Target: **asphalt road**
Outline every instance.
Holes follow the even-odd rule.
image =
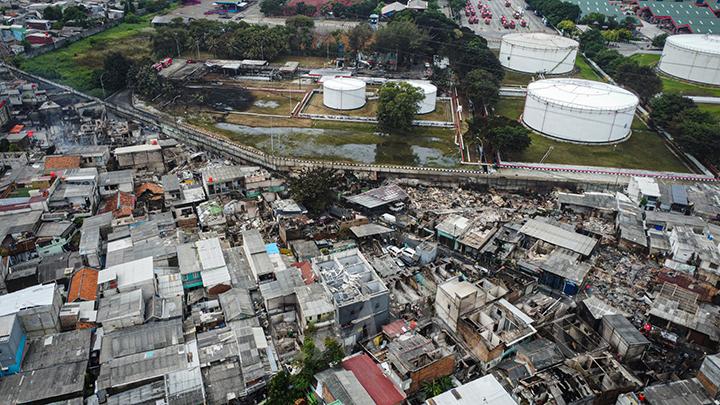
[[[488,6],[493,15],[490,24],[485,24],[482,17],[477,24],[468,24],[468,17],[461,11],[461,24],[468,27],[478,34],[487,39],[490,47],[499,47],[499,42],[502,36],[507,33],[516,32],[543,32],[554,33],[552,29],[544,25],[540,17],[535,16],[532,12],[524,11],[526,7],[525,1],[521,0],[510,0],[511,7],[505,7],[505,0],[470,0],[479,18],[479,11],[478,2]],[[513,12],[518,11],[525,12],[523,18],[528,22],[528,26],[524,28],[520,26],[520,19],[515,20],[516,24],[516,29],[507,29],[502,26],[500,21],[503,15],[509,19],[513,19]]]

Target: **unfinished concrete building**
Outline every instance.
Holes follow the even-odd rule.
[[[325,287],[331,295],[336,308],[336,320],[340,328],[340,332],[346,347],[351,347],[357,342],[380,332],[382,326],[388,322],[390,298],[388,289],[372,267],[359,250],[351,249],[342,252],[316,258],[312,262],[315,273],[319,275]]]
[[[422,384],[453,374],[455,366],[455,356],[445,348],[436,345],[430,340],[418,334],[404,335],[389,343],[387,347],[387,358],[401,382],[401,388],[409,395],[421,390]]]
[[[503,356],[510,348],[536,333],[536,329],[532,326],[533,320],[513,305],[503,299],[477,309],[461,317],[458,326],[458,334],[465,343],[469,350],[479,362],[482,369],[486,371],[499,363]]]
[[[710,304],[698,302],[698,294],[669,283],[663,283],[650,309],[650,322],[654,325],[677,334],[688,341],[705,346],[711,346],[720,341],[720,307]]]

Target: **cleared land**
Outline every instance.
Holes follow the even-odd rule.
[[[673,93],[690,96],[703,96],[720,97],[720,87],[709,87],[682,81],[665,75],[661,72],[658,72],[663,84],[663,92],[669,93]],[[641,65],[648,66],[656,66],[660,59],[661,55],[655,54],[636,54],[629,57]]]
[[[154,14],[141,17],[139,23],[135,24],[124,23],[100,33],[76,42],[64,48],[47,53],[34,58],[21,61],[20,68],[27,71],[72,87],[94,96],[102,96],[102,90],[98,79],[103,67],[104,57],[111,52],[118,52],[135,59],[150,56],[150,36],[153,30],[149,23]]]
[[[368,100],[365,105],[361,108],[353,110],[336,110],[326,107],[323,103],[323,95],[319,93],[314,93],[304,108],[303,113],[311,114],[334,115],[356,117],[377,117],[378,100]],[[415,119],[422,121],[452,121],[451,107],[449,101],[445,100],[438,100],[436,104],[436,109],[432,112],[427,114],[417,115]]]
[[[517,156],[507,156],[504,160],[509,160],[536,163],[540,162],[549,150],[550,152],[542,162],[546,163],[638,169],[679,172],[688,172],[688,170],[678,158],[667,148],[660,135],[648,129],[642,121],[636,119],[633,124],[633,134],[627,141],[614,145],[598,146],[582,145],[556,141],[533,132],[531,136],[532,143],[529,148]],[[496,114],[516,119],[521,115],[524,104],[524,99],[518,98],[502,98],[496,109]]]
[[[250,92],[255,99],[253,103],[245,112],[264,114],[283,115],[289,115],[294,107],[302,98],[304,94],[300,93],[286,92],[274,92],[254,90]]]

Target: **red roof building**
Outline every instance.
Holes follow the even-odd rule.
[[[400,404],[405,400],[406,396],[389,378],[384,375],[379,365],[372,360],[367,354],[359,353],[342,360],[342,366],[344,369],[352,372],[377,405],[396,405]]]
[[[315,275],[312,269],[311,263],[307,261],[297,262],[292,264],[292,266],[297,268],[300,270],[301,274],[303,280],[306,285],[313,284],[315,281]]]
[[[99,271],[91,268],[82,268],[74,274],[71,281],[67,300],[68,302],[83,301],[94,301],[97,297],[97,284]]]
[[[50,155],[45,157],[44,167],[45,173],[49,173],[52,171],[57,171],[75,168],[79,168],[81,163],[81,156]]]
[[[134,194],[118,191],[116,194],[105,199],[97,214],[102,214],[108,212],[113,212],[113,218],[117,219],[131,216],[135,207],[136,199]]]

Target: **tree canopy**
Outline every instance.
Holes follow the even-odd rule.
[[[462,82],[463,89],[467,97],[472,101],[476,108],[484,107],[489,108],[495,105],[499,99],[499,95],[500,81],[494,75],[483,69],[474,69],[465,76]]]
[[[668,94],[663,94],[652,99],[650,103],[650,117],[653,124],[669,129],[669,125],[682,113],[686,110],[698,107],[692,99],[676,94],[670,93]]]
[[[291,178],[289,182],[289,187],[292,198],[304,206],[313,214],[320,214],[326,210],[335,200],[335,189],[337,182],[336,174],[331,169],[319,168],[302,171],[297,178]]]
[[[539,10],[552,25],[557,25],[559,22],[564,20],[577,21],[581,13],[579,6],[575,4],[558,0],[527,0],[528,5],[535,9]]]
[[[376,31],[374,47],[377,51],[388,53],[397,53],[398,65],[406,65],[412,62],[417,53],[421,52],[427,38],[426,33],[422,30],[412,21],[403,20],[395,21],[395,20]]]
[[[379,97],[377,118],[380,129],[387,132],[406,131],[410,129],[414,118],[418,110],[418,103],[422,100],[424,95],[420,89],[406,82],[387,82],[379,89]]]

